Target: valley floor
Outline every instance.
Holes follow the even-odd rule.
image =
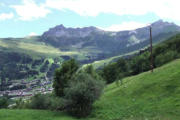
[[[107,86],[102,97],[94,104],[94,109],[91,115],[87,118],[81,120],[180,120],[180,60],[176,60],[159,68],[155,69],[154,73],[151,73],[150,71],[134,76],[123,79],[123,84],[116,82]],[[47,111],[35,110],[10,110],[2,109],[0,112],[0,120],[76,120],[76,118],[70,117],[64,113],[58,112]]]

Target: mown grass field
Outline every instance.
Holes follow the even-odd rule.
[[[91,115],[87,118],[83,118],[82,120],[180,120],[180,60],[176,60],[172,62],[159,68],[155,69],[154,73],[148,72],[143,73],[136,76],[134,76],[123,79],[122,86],[120,81],[119,84],[116,82],[106,87],[104,93],[100,99],[94,104],[94,109]],[[64,113],[55,112],[49,111],[27,110],[8,110],[2,109],[4,110],[0,110],[0,120],[74,120],[77,118],[73,118]]]

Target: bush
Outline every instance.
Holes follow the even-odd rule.
[[[65,105],[66,101],[62,98],[57,97],[52,94],[36,94],[36,95],[31,98],[31,99],[27,101],[22,101],[24,100],[20,99],[16,101],[16,105],[12,108],[25,109],[37,109],[52,110],[63,110],[65,109]]]
[[[97,100],[99,98],[102,92],[104,86],[104,82],[103,81],[94,79],[93,77],[86,73],[80,72],[74,76],[69,84],[70,84],[68,88],[65,89],[65,99],[66,99],[68,103],[66,107],[68,112],[73,115],[79,117],[84,117],[90,114],[90,113],[92,109],[92,105],[96,99]]]
[[[7,108],[9,104],[8,103],[8,99],[4,97],[1,98],[0,96],[0,108]]]
[[[11,107],[15,109],[23,109],[23,108],[29,108],[29,107],[27,107],[29,104],[26,104],[25,101],[24,102],[22,98],[18,99],[18,100],[16,100],[16,104],[14,106]],[[27,105],[27,106],[26,106]]]
[[[50,104],[51,106],[50,100],[48,96],[49,95],[37,94],[36,95],[32,97],[29,107],[33,109],[49,109]]]
[[[65,99],[53,96],[51,96],[50,99],[50,104],[49,109],[52,110],[65,110],[66,103]]]

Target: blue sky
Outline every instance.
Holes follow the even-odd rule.
[[[144,26],[157,20],[162,19],[166,21],[173,22],[180,25],[180,15],[179,13],[180,9],[179,4],[179,0],[0,0],[0,38],[9,37],[24,37],[30,35],[40,35],[44,32],[53,27],[62,24],[66,27],[76,27],[95,26],[101,29],[112,31],[117,31],[133,29]]]

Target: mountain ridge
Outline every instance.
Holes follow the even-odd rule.
[[[96,49],[105,54],[111,54],[115,52],[116,54],[120,53],[121,54],[125,51],[132,52],[132,51],[140,49],[140,48],[142,43],[143,45],[145,41],[146,43],[143,47],[147,46],[147,45],[149,38],[149,26],[147,26],[133,30],[120,31],[116,32],[110,31],[105,31],[95,27],[89,26],[91,27],[77,28],[68,28],[64,27],[61,23],[61,25],[51,28],[47,31],[43,33],[41,37],[41,41],[63,50],[80,49],[80,50],[90,48]],[[169,34],[168,38],[169,37],[171,37],[171,33],[173,36],[175,32],[176,33],[180,32],[180,26],[177,25],[173,23],[165,22],[161,20],[159,20],[151,24],[152,28],[152,32],[153,38],[156,38],[158,36],[162,36],[160,39],[164,39],[163,36],[164,36],[168,36],[164,34]],[[161,41],[162,40],[154,39],[154,43]],[[133,46],[136,46],[137,48],[134,49],[129,51]],[[140,47],[137,47],[139,45]]]
[[[128,31],[130,32],[145,28],[150,27],[148,26],[153,26],[151,27],[158,25],[159,27],[166,26],[164,25],[168,26],[173,25],[179,27],[180,27],[180,26],[177,25],[172,22],[163,21],[161,18],[160,20],[158,20],[154,22],[149,25],[143,27],[135,28],[137,29],[128,30],[112,31],[103,30],[102,28],[95,27],[95,26],[79,27],[65,27],[63,24],[57,25],[56,26],[51,28],[43,33],[42,36],[45,34],[47,34],[47,33],[52,31],[55,32],[59,30],[64,30],[69,31],[67,30],[73,31],[71,30],[84,31],[88,31],[89,29],[90,33],[92,31],[100,31],[106,33],[104,32],[109,33],[115,33],[124,32],[128,32]],[[57,36],[60,37],[60,36],[61,35]]]

